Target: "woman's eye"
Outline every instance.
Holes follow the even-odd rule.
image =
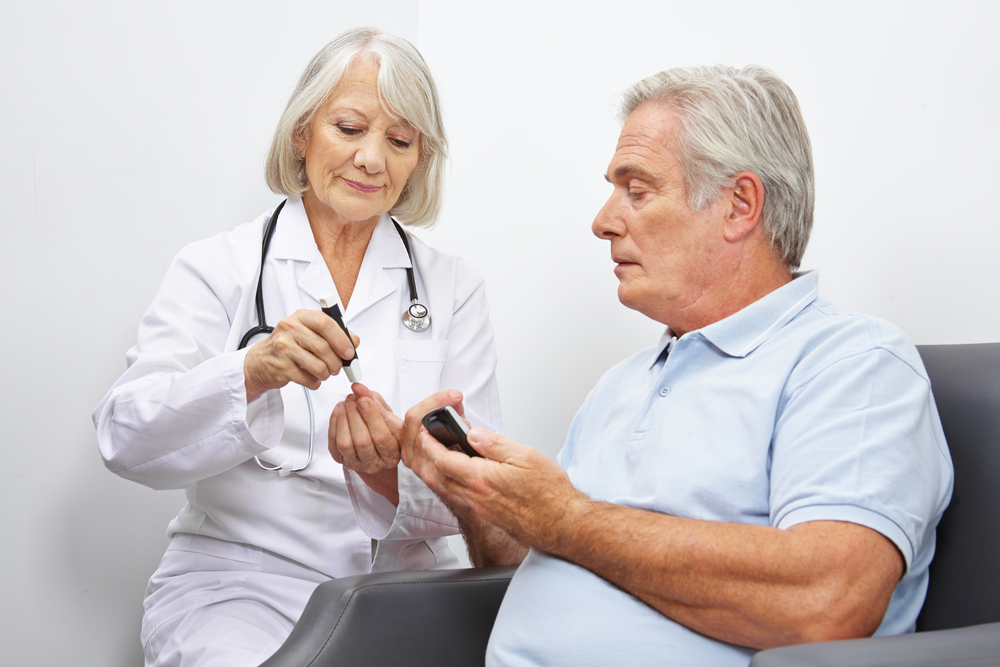
[[[390,140],[396,147],[404,149],[409,148],[412,144],[412,142],[404,139],[393,138]]]
[[[361,129],[341,124],[337,124],[338,130],[344,134],[349,135],[354,135],[359,134],[363,131]]]

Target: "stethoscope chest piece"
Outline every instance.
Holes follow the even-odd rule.
[[[431,319],[427,308],[422,304],[414,300],[403,314],[402,319],[405,326],[412,331],[417,332],[425,331],[431,325]]]

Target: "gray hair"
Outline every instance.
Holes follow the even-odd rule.
[[[418,163],[390,213],[411,226],[433,226],[442,205],[448,147],[436,86],[428,67],[416,48],[406,40],[371,28],[355,28],[336,37],[314,56],[301,76],[278,123],[265,164],[266,183],[273,192],[290,196],[302,195],[308,187],[304,158],[300,156],[295,144],[297,137],[307,137],[310,125],[316,112],[328,99],[352,63],[366,61],[379,66],[377,85],[383,108],[394,117],[406,121],[420,132],[420,155]]]
[[[661,103],[676,114],[680,127],[677,137],[676,154],[682,169],[689,207],[696,211],[713,202],[722,187],[733,185],[733,176],[742,171],[752,172],[762,180],[765,193],[761,222],[783,262],[794,270],[800,265],[812,229],[814,201],[814,176],[810,141],[796,97],[788,85],[767,68],[751,65],[741,69],[718,65],[666,70],[634,84],[623,95],[620,114],[622,123],[638,107],[647,102]]]

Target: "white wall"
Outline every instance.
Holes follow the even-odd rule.
[[[107,473],[98,455],[90,412],[125,366],[124,352],[134,341],[139,318],[153,296],[171,258],[185,244],[249,220],[280,200],[263,186],[262,162],[279,115],[306,62],[333,36],[352,26],[372,24],[417,41],[417,1],[350,4],[315,0],[273,2],[184,0],[172,2],[34,0],[0,3],[0,288],[2,382],[0,400],[6,437],[1,441],[0,498],[3,544],[0,553],[0,663],[11,665],[127,666],[143,663],[138,638],[143,590],[166,545],[165,526],[184,502],[181,492],[155,492]]]
[[[797,90],[813,137],[818,181],[816,228],[804,267],[820,269],[822,290],[832,301],[895,321],[918,343],[1000,341],[997,198],[1000,179],[1000,9],[994,2],[758,2],[750,13],[734,2],[576,3],[509,2],[484,4],[433,1],[354,4],[323,2],[176,2],[169,5],[105,0],[85,4],[52,1],[0,3],[0,288],[3,441],[0,486],[4,548],[0,550],[0,645],[8,664],[134,665],[140,661],[137,638],[142,590],[165,545],[163,529],[182,501],[179,494],[151,491],[106,473],[97,454],[89,413],[124,366],[124,353],[171,257],[183,244],[248,220],[278,200],[262,185],[261,162],[277,116],[306,60],[330,38],[351,25],[375,24],[417,42],[441,85],[453,155],[448,205],[431,242],[468,258],[487,278],[500,357],[499,374],[508,435],[554,454],[579,403],[604,369],[655,340],[660,328],[617,304],[608,246],[591,236],[588,225],[610,191],[602,176],[617,138],[612,99],[631,82],[668,66],[709,62],[769,64]]]
[[[1000,6],[994,2],[763,2],[704,2],[552,3],[518,0],[482,10],[461,2],[422,2],[420,16],[420,47],[442,87],[453,151],[451,184],[446,210],[431,242],[463,254],[486,275],[500,355],[499,375],[507,435],[555,454],[577,407],[602,373],[615,362],[655,342],[661,328],[618,304],[609,247],[590,234],[590,224],[611,191],[603,177],[620,129],[613,115],[615,98],[630,84],[667,67],[708,63],[763,64],[776,70],[798,94],[812,138],[817,176],[816,228],[802,268],[820,270],[822,295],[836,303],[896,322],[917,344],[1000,341],[1000,218],[992,204],[1000,193]]]

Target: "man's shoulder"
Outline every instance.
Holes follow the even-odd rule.
[[[895,325],[883,319],[836,306],[823,299],[817,299],[785,326],[772,343],[798,355],[798,366],[814,367],[818,370],[858,355],[871,354],[885,354],[893,356],[912,368],[919,375],[924,376],[923,366],[916,348],[905,333]]]

